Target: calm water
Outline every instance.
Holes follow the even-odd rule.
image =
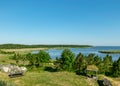
[[[84,54],[85,55],[89,55],[87,54],[93,53],[99,56],[101,56],[102,59],[106,54],[100,53],[97,51],[104,50],[120,50],[120,46],[96,46],[98,47],[84,48],[70,48],[70,49],[74,54],[75,52],[75,56],[76,55],[80,52]],[[56,57],[60,57],[63,50],[61,49],[62,50],[54,49],[48,49],[50,50],[45,51],[49,53],[52,59],[55,59]],[[109,54],[112,56],[113,60],[117,60],[120,56],[120,54]]]

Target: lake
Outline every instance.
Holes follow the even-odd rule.
[[[69,48],[74,54],[75,52],[75,56],[76,55],[81,52],[82,53],[85,55],[87,55],[91,53],[95,53],[93,54],[100,56],[102,58],[107,54],[100,53],[97,51],[104,50],[120,50],[120,46],[95,46],[97,47],[83,48]],[[64,49],[50,49],[45,51],[48,52],[53,60],[54,59],[57,57],[60,57],[62,52]],[[120,54],[108,54],[111,55],[113,60],[117,60],[120,56]],[[37,52],[36,50],[35,52]]]

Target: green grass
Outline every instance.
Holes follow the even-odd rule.
[[[11,59],[10,58],[14,55],[12,54],[0,54],[0,64],[9,64],[14,63],[16,62]]]
[[[89,80],[82,76],[79,76],[74,73],[64,72],[50,72],[43,71],[39,72],[27,72],[24,76],[15,78],[10,78],[6,75],[8,74],[0,73],[0,79],[4,79],[6,81],[10,83],[10,82],[13,83],[18,86],[98,86],[96,81],[94,80]]]
[[[13,78],[9,78],[7,74],[3,73],[0,72],[0,80],[6,81],[8,84],[12,84],[12,86],[98,86],[98,84],[96,80],[91,79],[87,79],[87,78],[83,76],[77,75],[75,73],[69,72],[53,72],[41,71],[37,72],[33,71],[28,71],[30,72],[26,72],[26,74],[24,76],[20,77]],[[99,75],[98,78],[100,79],[107,78],[111,82],[113,86],[120,86],[120,78],[115,78],[107,77],[103,75]]]

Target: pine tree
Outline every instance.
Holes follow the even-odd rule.
[[[112,69],[112,73],[114,77],[119,77],[120,75],[120,56],[119,59],[116,61],[114,61]]]
[[[87,60],[87,64],[90,65],[94,64],[94,60],[95,54],[90,53],[87,57],[86,60]]]
[[[81,53],[79,53],[76,58],[74,63],[74,67],[75,71],[79,74],[82,73],[84,73],[87,65],[86,66],[86,62],[83,54]]]

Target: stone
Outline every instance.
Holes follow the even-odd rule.
[[[25,67],[20,67],[23,74],[24,73],[27,71],[27,68]]]
[[[14,65],[0,65],[0,70],[3,72],[11,74],[20,73],[24,73],[28,70],[27,69],[26,67],[21,67]]]

